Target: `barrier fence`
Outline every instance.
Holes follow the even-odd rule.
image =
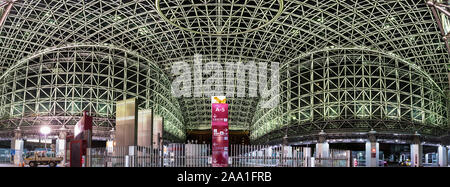
[[[136,146],[124,147],[94,148],[87,148],[86,165],[88,167],[211,167],[212,155],[210,144],[168,144],[160,148]],[[328,155],[323,158],[316,158],[312,157],[311,147],[299,147],[276,145],[230,145],[228,153],[229,157],[229,167],[350,167],[351,159],[350,151],[338,150],[330,149]]]
[[[308,167],[307,163],[311,158],[305,154],[311,152],[311,148],[303,147],[280,146],[260,145],[231,145],[231,154],[230,158],[231,162],[231,167]]]
[[[340,150],[330,149],[329,155],[328,157],[320,158],[314,158],[314,167],[350,167],[351,163],[351,151],[347,150]]]

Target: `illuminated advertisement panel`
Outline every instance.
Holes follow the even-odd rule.
[[[115,134],[116,142],[116,147],[122,147],[135,146],[137,143],[137,124],[136,126],[137,120],[137,111],[136,98],[116,102],[116,136]]]
[[[152,111],[151,109],[147,109],[145,110],[139,110],[138,115],[138,140],[137,145],[139,146],[143,146],[150,147],[152,144]]]
[[[212,103],[212,160],[212,167],[228,167],[228,142],[229,144],[228,136],[228,104],[224,103]]]
[[[74,134],[75,140],[87,140],[89,139],[85,136],[88,134],[84,134],[84,131],[92,130],[92,117],[88,116],[85,110],[83,113],[83,117],[77,122],[74,128]]]

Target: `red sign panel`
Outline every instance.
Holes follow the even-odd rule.
[[[90,143],[91,139],[90,135],[92,134],[87,131],[92,131],[92,117],[88,116],[86,111],[83,112],[83,117],[77,123],[74,128],[74,136],[73,140],[70,141],[70,167],[83,167],[84,160],[82,156],[86,155],[87,148]]]
[[[88,116],[86,112],[87,111],[83,111],[83,116],[80,121],[78,121],[74,128],[74,138],[77,140],[82,140],[84,139],[83,136],[84,131],[91,130],[92,130],[92,117]]]
[[[212,106],[212,163],[212,167],[228,167],[228,142],[229,144],[228,135],[228,104],[218,103],[213,103]]]

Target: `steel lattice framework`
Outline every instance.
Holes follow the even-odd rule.
[[[47,49],[77,43],[99,46],[109,45],[132,51],[154,63],[172,80],[171,67],[174,62],[183,60],[191,63],[194,54],[202,54],[206,59],[215,61],[224,65],[228,62],[242,61],[269,62],[279,62],[285,69],[284,76],[291,71],[286,65],[296,67],[292,63],[306,54],[331,48],[346,48],[339,58],[357,53],[363,58],[370,56],[383,56],[387,58],[386,62],[396,62],[400,65],[409,63],[413,70],[403,68],[390,64],[395,69],[419,75],[427,85],[421,88],[445,91],[449,88],[448,74],[450,61],[448,53],[436,22],[425,0],[402,0],[384,1],[362,0],[325,1],[313,0],[300,1],[288,0],[202,0],[198,1],[184,0],[156,0],[152,1],[136,0],[84,0],[80,1],[70,0],[55,1],[47,0],[17,0],[14,4],[0,29],[0,74],[16,72],[14,64],[21,61],[26,62],[31,56]],[[210,127],[210,98],[180,98],[178,100],[186,129],[204,129]],[[230,129],[249,130],[264,122],[256,120],[261,113],[255,114],[258,99],[249,98],[230,98]],[[441,115],[441,110],[423,109],[421,114],[425,117],[422,122],[426,122],[426,111]],[[301,105],[292,105],[290,111],[301,111]],[[90,53],[91,48],[87,47],[76,53]],[[316,52],[316,56],[326,57],[325,52]],[[398,81],[414,82],[413,79],[402,78]],[[296,75],[290,74],[289,81],[294,80]],[[288,93],[292,91],[281,90],[281,93]],[[298,97],[290,95],[289,100]],[[435,109],[443,104],[437,103]],[[287,124],[276,124],[281,127]],[[355,49],[368,49],[360,51]],[[438,97],[439,93],[432,96]]]
[[[7,70],[2,78],[1,101],[0,114],[2,118],[1,122],[4,128],[26,127],[45,124],[73,126],[80,119],[82,111],[88,111],[93,118],[94,127],[113,127],[115,116],[115,101],[136,97],[139,102],[138,108],[152,108],[156,114],[165,117],[165,130],[173,136],[179,139],[185,139],[185,130],[182,117],[178,103],[170,94],[170,81],[158,67],[147,59],[135,53],[109,45],[103,46],[84,44],[71,44],[56,48],[50,48],[39,52],[17,62]]]

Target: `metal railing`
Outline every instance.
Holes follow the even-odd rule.
[[[168,144],[161,148],[137,146],[105,148],[89,148],[87,151],[86,166],[89,167],[211,167],[211,144]],[[278,145],[229,145],[229,152],[228,167],[323,167],[350,167],[350,151],[334,150],[330,149],[328,157],[314,159],[311,156],[311,148],[307,147],[298,147]]]
[[[264,145],[231,145],[230,166],[233,167],[307,167],[311,157],[310,158],[311,148],[305,147],[278,146]]]
[[[340,150],[330,149],[329,152],[330,150],[328,157],[319,158],[315,158],[314,161],[314,166],[317,167],[350,167],[351,163],[351,152],[348,150]]]

